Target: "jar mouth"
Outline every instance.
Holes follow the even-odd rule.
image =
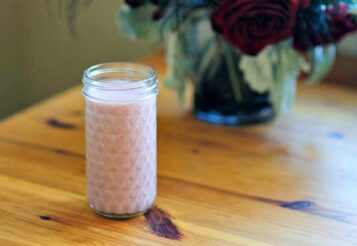
[[[105,63],[92,66],[85,70],[83,76],[82,80],[84,84],[82,91],[85,96],[92,99],[104,101],[119,102],[127,102],[145,99],[158,94],[158,84],[156,72],[150,66],[127,62],[112,62],[110,63]]]
[[[157,84],[157,76],[155,70],[150,67],[150,66],[139,64],[127,62],[111,62],[109,63],[98,64],[90,67],[84,71],[83,78],[83,83],[88,86],[98,87],[102,89],[115,90],[124,90],[139,89],[145,87],[150,87]]]

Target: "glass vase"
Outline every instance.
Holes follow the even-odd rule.
[[[214,73],[208,76],[203,75],[200,80],[195,82],[194,103],[194,115],[201,120],[209,123],[221,125],[233,125],[237,126],[263,123],[271,121],[276,116],[273,106],[269,100],[269,93],[265,93],[261,94],[254,92],[244,80],[243,72],[236,66],[234,67],[236,76],[239,80],[232,81],[230,76],[229,65],[225,59],[220,59],[218,67]],[[239,57],[232,56],[236,65]],[[239,97],[234,93],[239,89]]]

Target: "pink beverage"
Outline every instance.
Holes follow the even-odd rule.
[[[156,74],[152,69],[144,65],[125,63],[109,63],[91,67],[85,71],[83,79],[84,84],[83,93],[86,99],[86,146],[88,193],[90,206],[100,215],[113,218],[130,218],[146,212],[153,205],[156,195],[156,164],[157,160],[156,133],[156,96],[158,92]]]

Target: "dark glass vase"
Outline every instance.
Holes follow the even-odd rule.
[[[241,97],[239,101],[234,94],[231,81],[229,79],[227,65],[223,60],[214,74],[208,78],[204,77],[196,84],[194,98],[194,114],[199,119],[206,122],[219,125],[233,125],[237,126],[264,123],[272,120],[275,116],[274,108],[270,102],[268,93],[260,94],[253,91],[246,82],[239,83]],[[244,81],[244,77],[242,71],[237,71],[240,81]]]

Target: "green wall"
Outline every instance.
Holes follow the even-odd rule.
[[[122,1],[116,0],[94,0],[89,6],[80,8],[76,23],[77,36],[71,35],[66,21],[66,5],[71,0],[0,0],[0,72],[1,76],[0,83],[0,118],[4,117],[21,109],[80,82],[83,70],[92,64],[112,61],[133,60],[152,52],[151,47],[143,42],[135,42],[126,38],[118,32],[115,22],[116,13]]]
[[[341,41],[340,45],[339,46],[339,52],[343,55],[355,57],[357,57],[357,34],[355,33],[351,35],[350,35]]]

